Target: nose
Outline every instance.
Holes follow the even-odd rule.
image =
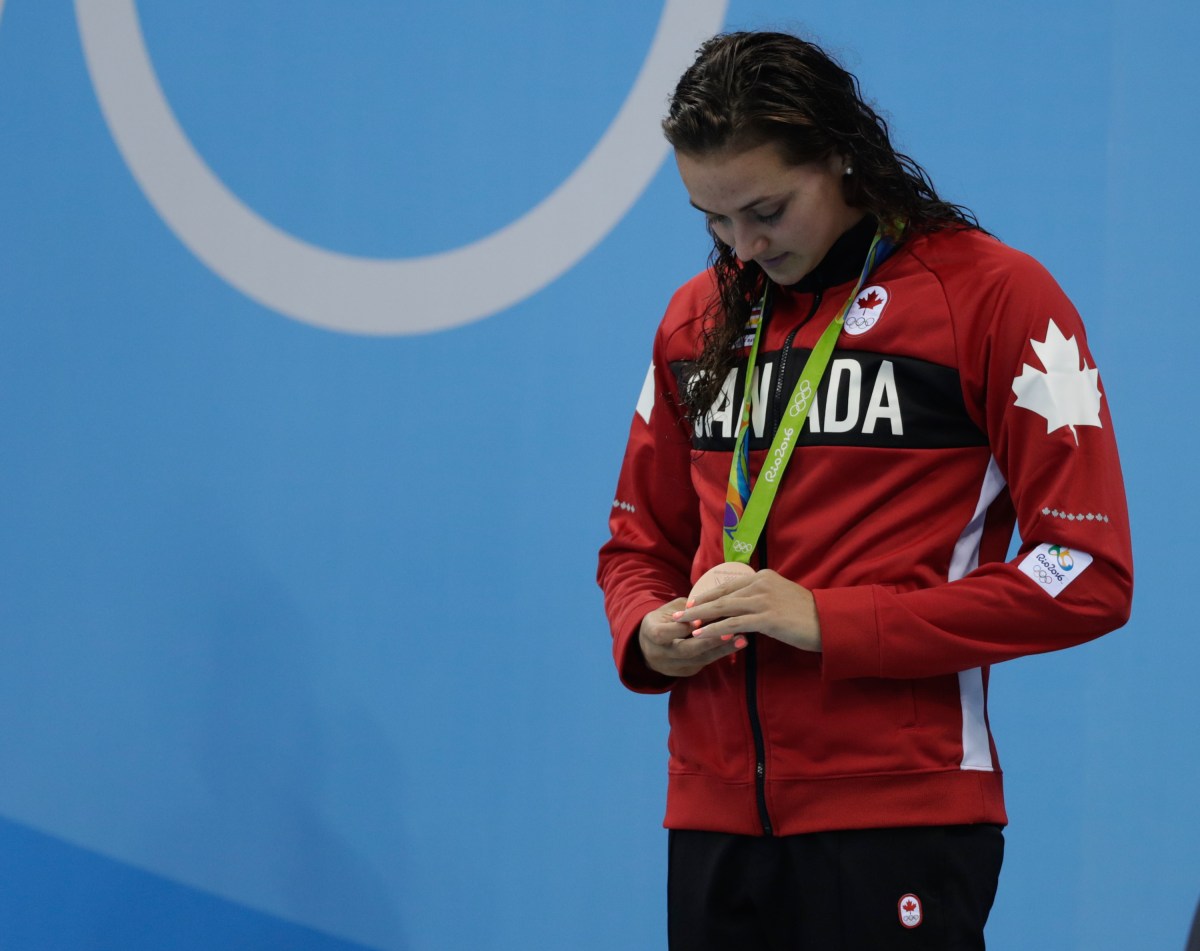
[[[752,260],[765,251],[768,243],[762,231],[751,224],[737,224],[734,228],[734,252],[739,259],[744,262]]]

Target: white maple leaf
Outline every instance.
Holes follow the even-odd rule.
[[[636,411],[643,419],[645,423],[649,424],[655,398],[654,366],[652,362],[649,367],[637,402]]]
[[[1077,425],[1102,426],[1099,415],[1101,395],[1098,385],[1098,370],[1089,367],[1081,358],[1075,337],[1066,338],[1054,321],[1050,318],[1044,341],[1030,340],[1031,345],[1044,366],[1044,372],[1024,363],[1022,373],[1013,380],[1012,388],[1017,397],[1015,405],[1035,412],[1047,419],[1047,434],[1063,426],[1068,426],[1078,445]]]

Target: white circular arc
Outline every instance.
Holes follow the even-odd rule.
[[[575,171],[528,213],[486,237],[447,252],[408,258],[382,259],[343,254],[297,239],[252,211],[217,178],[190,143],[167,102],[147,53],[134,0],[75,0],[75,11],[87,65],[107,124],[135,180],[170,229],[209,268],[251,298],[290,317],[333,330],[365,334],[396,335],[438,331],[489,316],[533,294],[577,263],[623,218],[656,173],[668,149],[658,127],[667,96],[702,39],[721,29],[729,0],[666,0],[650,49],[631,90],[608,129]]]

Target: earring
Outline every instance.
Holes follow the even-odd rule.
[[[853,166],[847,166],[844,172],[844,176],[849,176],[853,174]]]

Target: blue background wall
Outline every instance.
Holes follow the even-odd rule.
[[[1127,629],[1072,651],[1010,663],[993,672],[992,717],[1008,779],[1008,860],[989,934],[994,948],[1181,948],[1200,887],[1195,667],[1200,653],[1188,610],[1195,525],[1193,232],[1200,8],[1180,2],[840,3],[795,4],[762,0],[609,4],[180,0],[8,0],[0,4],[0,948],[19,949],[653,948],[663,946],[665,705],[617,686],[593,572],[625,434],[666,296],[703,263],[707,240],[657,140],[654,110],[633,116],[626,165],[604,167],[558,218],[525,218],[575,174],[619,113],[654,45],[660,14],[684,14],[659,40],[684,51],[719,25],[801,29],[840,52],[947,197],[969,204],[991,231],[1043,260],[1083,311],[1122,442],[1139,569],[1134,617]],[[127,55],[102,79],[122,22],[138,22],[168,107],[219,191],[179,212],[198,192],[162,141],[121,130],[118,98],[147,93]],[[269,274],[278,246],[309,248],[313,265]],[[260,231],[225,236],[221,193]],[[655,60],[673,78],[688,58]]]

